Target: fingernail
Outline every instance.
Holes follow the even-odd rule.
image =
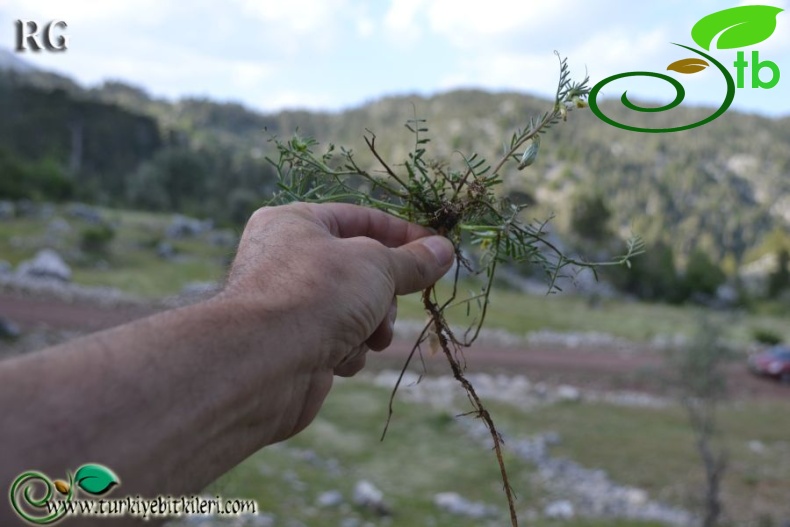
[[[434,255],[439,266],[444,267],[450,264],[454,257],[454,248],[451,242],[446,237],[436,235],[424,238],[421,241],[426,248]]]

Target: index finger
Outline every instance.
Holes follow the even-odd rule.
[[[311,210],[315,217],[325,225],[333,235],[342,238],[349,238],[361,236],[368,237],[376,240],[388,247],[399,247],[417,239],[432,235],[431,231],[426,228],[396,217],[379,210],[351,204],[330,203],[326,204],[310,204]]]

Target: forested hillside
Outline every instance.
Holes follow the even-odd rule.
[[[492,159],[501,152],[503,141],[530,116],[547,109],[548,102],[524,94],[454,91],[430,97],[412,96],[389,97],[338,113],[293,111],[261,115],[238,104],[189,99],[172,102],[151,97],[141,89],[115,82],[87,90],[64,78],[38,71],[0,71],[0,162],[6,171],[26,173],[49,170],[63,180],[49,198],[77,198],[114,205],[161,210],[177,210],[197,216],[210,216],[225,222],[241,222],[273,189],[272,171],[264,157],[271,154],[270,135],[290,135],[294,131],[355,149],[363,163],[373,163],[361,140],[366,129],[376,132],[382,155],[395,165],[404,160],[413,140],[402,124],[415,113],[429,122],[432,156],[458,164],[461,153],[477,152]],[[580,232],[580,210],[605,224],[601,234],[624,237],[637,232],[653,245],[663,242],[682,265],[694,251],[704,253],[729,271],[787,242],[775,233],[765,245],[768,233],[786,230],[790,221],[790,118],[770,119],[731,111],[703,128],[672,134],[639,134],[616,129],[598,120],[589,110],[579,110],[545,137],[537,163],[521,173],[512,168],[507,188],[515,196],[535,203],[536,218],[555,213],[557,231],[595,239],[595,234]],[[670,117],[652,113],[652,127],[668,119],[691,123],[712,112],[709,108],[688,108]],[[0,198],[16,197],[31,190],[4,175]],[[626,114],[622,107],[603,107],[615,117]]]

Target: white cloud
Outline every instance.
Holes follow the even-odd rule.
[[[741,0],[738,4],[738,6],[749,5],[770,5],[778,7],[787,10],[789,4],[788,0]]]
[[[424,24],[421,19],[426,5],[425,0],[391,0],[389,8],[384,16],[383,23],[391,38],[403,45],[414,42],[421,36],[425,29]]]
[[[333,27],[334,22],[351,8],[350,1],[344,0],[236,0],[245,12],[257,18],[265,24],[267,29],[292,32],[301,35],[314,34],[329,30]]]
[[[391,0],[389,8],[384,17],[384,22],[387,27],[396,30],[403,30],[415,26],[417,22],[417,15],[425,6],[424,0]]]
[[[613,22],[600,15],[617,4],[617,0],[600,0],[596,2],[580,2],[576,0],[559,0],[535,2],[513,2],[509,0],[487,0],[483,2],[475,0],[434,0],[427,11],[431,30],[449,40],[461,49],[469,50],[504,45],[510,48],[519,47],[522,51],[530,46],[534,47],[542,42],[572,41],[582,36],[602,29]]]
[[[106,1],[84,0],[4,0],[2,6],[14,15],[14,18],[33,18],[39,20],[64,20],[71,23],[97,23],[105,21],[118,21],[152,23],[163,20],[172,4],[158,0],[118,0]]]
[[[673,52],[664,30],[660,28],[636,37],[625,31],[612,31],[594,34],[571,49],[563,50],[562,56],[567,57],[574,79],[582,80],[586,67],[594,82],[612,74],[630,70],[649,69],[656,65],[664,65],[662,56],[669,56]],[[553,93],[559,73],[558,58],[545,46],[542,53],[506,50],[503,46],[500,51],[469,55],[459,64],[465,73],[451,75],[444,78],[441,85],[446,88],[470,84],[492,88],[507,88],[531,91],[546,94]]]
[[[565,19],[572,19],[579,15],[580,6],[585,4],[571,0],[560,0],[537,2],[514,2],[510,0],[487,0],[483,2],[476,0],[434,0],[427,9],[432,30],[462,42],[474,41],[476,37],[499,36],[513,32],[522,32],[527,34],[547,26],[555,27]]]
[[[356,24],[356,29],[359,36],[363,38],[367,38],[373,35],[376,29],[376,23],[372,18],[365,16],[358,18]]]
[[[567,52],[574,63],[580,62],[589,65],[594,68],[590,75],[596,80],[622,71],[652,69],[664,67],[668,64],[663,64],[663,59],[676,52],[678,48],[670,43],[669,30],[659,27],[636,36],[632,32],[622,29],[616,29],[594,34],[576,47]]]
[[[393,90],[429,92],[442,88],[473,85],[493,89],[519,89],[549,95],[554,89],[558,71],[554,48],[566,56],[576,79],[588,68],[593,82],[618,72],[644,70],[660,72],[685,53],[670,42],[691,43],[689,32],[695,20],[724,7],[719,0],[665,0],[640,7],[626,0],[525,0],[389,0],[379,3],[356,0],[198,0],[0,0],[0,26],[11,27],[10,19],[28,17],[38,20],[65,19],[69,24],[70,51],[59,54],[28,54],[24,57],[39,66],[58,70],[90,84],[109,77],[145,85],[152,93],[172,96],[199,93],[217,97],[243,99],[253,106],[271,108],[278,105],[319,107],[353,103],[349,97],[373,98]],[[757,46],[762,60],[774,60],[786,74],[790,69],[790,12],[779,14],[777,30],[769,40]],[[790,0],[745,0],[740,3],[769,3],[788,9]],[[705,79],[715,77],[703,72],[688,79],[689,84],[705,86]],[[725,64],[732,65],[733,52],[716,52]],[[320,74],[322,81],[315,89],[305,86]],[[348,78],[356,79],[350,91]]]

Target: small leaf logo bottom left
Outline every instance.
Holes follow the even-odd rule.
[[[83,491],[93,495],[102,495],[108,492],[113,486],[121,484],[118,476],[111,470],[103,465],[95,464],[87,464],[80,467],[75,474],[74,478],[75,484],[79,486]]]

